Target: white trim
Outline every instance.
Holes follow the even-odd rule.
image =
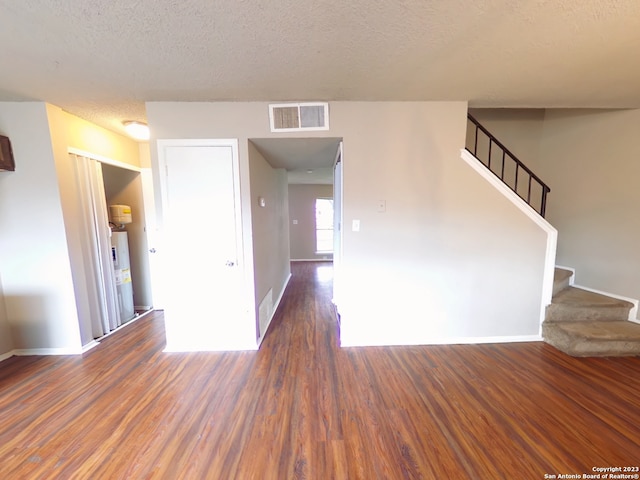
[[[82,346],[82,353],[84,353],[98,346],[100,342],[94,339],[85,345]]]
[[[364,344],[355,343],[351,344],[342,342],[340,346],[344,348],[349,347],[372,346],[417,346],[440,345],[486,344],[537,342],[543,342],[542,335],[521,335],[519,336],[494,336],[472,337],[445,337],[429,339],[422,341],[418,344],[410,342],[404,343],[375,343],[368,342]]]
[[[570,283],[575,288],[594,293],[602,295],[620,300],[626,301],[633,304],[633,308],[629,312],[628,320],[636,323],[640,323],[637,319],[638,308],[639,304],[639,300],[632,298],[619,295],[583,286],[576,284]]]
[[[46,348],[24,349],[17,349],[13,351],[14,355],[19,356],[54,356],[79,355],[83,353],[83,347],[79,348]]]
[[[556,268],[573,272],[569,278],[569,286],[573,286],[574,284],[575,279],[576,271],[574,268],[560,265],[556,265],[555,268]]]
[[[6,353],[0,355],[0,362],[1,362],[13,356],[15,356],[15,351],[13,350]]]
[[[273,319],[285,292],[291,278],[292,278],[292,274],[290,273],[285,282],[283,288],[282,288],[278,297],[273,305],[272,311],[269,319],[265,327],[263,335],[259,338],[257,344],[259,348],[268,331],[271,324],[272,319]]]
[[[541,304],[539,318],[540,330],[546,315],[546,308],[551,302],[552,297],[557,243],[557,230],[505,184],[473,155],[465,149],[461,149],[461,158],[510,201],[545,232],[547,236],[542,287]]]
[[[85,353],[99,345],[99,341],[93,340],[79,348],[46,348],[24,349],[16,349],[3,355],[0,355],[0,362],[12,356],[55,356],[78,355]]]
[[[122,324],[113,330],[110,331],[101,337],[97,338],[97,344],[113,334],[119,331],[132,324],[138,320],[150,314],[154,310],[149,310],[141,314],[134,316],[132,319]]]
[[[99,155],[94,154],[90,152],[85,151],[72,147],[68,147],[68,153],[89,158],[98,161],[102,163],[137,172],[141,172],[142,168],[120,161]]]

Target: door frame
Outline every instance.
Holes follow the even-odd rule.
[[[95,337],[99,331],[85,319],[83,325],[85,329],[90,330],[94,337],[90,343],[95,344],[125,325],[132,322],[123,323],[119,322],[119,315],[111,310],[118,310],[117,301],[109,292],[112,287],[115,292],[115,282],[110,288],[102,281],[98,280],[94,282],[88,275],[93,266],[84,265],[82,272],[87,282],[91,282],[97,290],[97,295],[101,297],[106,310],[101,314],[110,320],[109,324],[115,322],[115,327],[111,325],[107,328],[103,327],[101,336]],[[67,147],[67,155],[69,159],[73,156],[96,162],[102,166],[106,165],[142,175],[146,169],[124,162],[73,147]],[[80,230],[81,241],[85,248],[89,248],[97,255],[100,248],[90,240],[87,229]],[[144,200],[153,193],[145,190],[152,190],[152,184],[141,184],[143,200],[142,205],[142,214],[147,215],[148,206]],[[153,279],[149,271],[140,270],[135,273],[148,288],[153,288]],[[108,219],[107,211],[108,207],[106,199],[103,192],[96,197],[96,192],[92,192],[92,198],[95,205],[99,205],[103,208]],[[100,301],[94,292],[87,295],[88,308],[95,312]],[[95,213],[93,213],[91,219],[85,218],[85,221],[96,222]],[[101,188],[104,189],[104,179],[101,172],[100,176]],[[111,272],[114,266],[108,262]],[[90,319],[96,313],[84,317]],[[91,209],[86,204],[83,209]],[[109,257],[111,248],[109,243]],[[80,195],[79,190],[75,193]],[[76,168],[74,164],[74,173]]]
[[[340,292],[341,270],[343,254],[343,200],[344,196],[343,181],[343,166],[344,162],[343,143],[341,139],[336,155],[333,166],[333,186],[334,192],[333,196],[334,202],[334,239],[333,262],[333,295],[332,300],[339,314],[339,303]],[[337,320],[340,321],[339,315]]]

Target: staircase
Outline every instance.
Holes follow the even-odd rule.
[[[640,324],[629,321],[629,314],[634,305],[628,302],[570,286],[573,273],[569,270],[556,268],[555,272],[552,302],[547,308],[545,320],[542,325],[542,337],[548,343],[571,356],[631,356],[640,355]],[[550,191],[549,187],[470,114],[468,114],[466,148],[472,155],[543,218],[546,212],[547,196]]]
[[[634,307],[632,303],[570,286],[572,271],[556,268],[555,273],[552,303],[547,307],[545,320],[542,325],[542,335],[545,341],[560,350],[572,356],[629,356],[640,355],[640,324],[628,321],[630,310]]]

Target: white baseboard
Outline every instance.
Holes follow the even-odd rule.
[[[13,354],[17,356],[52,356],[56,355],[60,356],[73,355],[79,355],[83,353],[83,347],[79,348],[45,348],[23,349],[17,349],[13,351]]]
[[[99,342],[95,340],[93,340],[87,344],[82,346],[82,353],[85,353],[90,350],[94,348],[99,345]]]
[[[150,311],[136,317],[100,338],[96,340],[92,340],[79,348],[46,348],[24,349],[16,349],[0,355],[0,362],[14,356],[29,356],[80,355],[94,348],[100,344],[100,341],[119,330],[131,324],[135,321],[150,313]]]
[[[410,341],[406,343],[395,343],[391,344],[382,342],[380,343],[369,343],[365,344],[344,342],[341,338],[340,347],[347,347],[380,346],[408,346],[449,345],[475,344],[508,343],[540,342],[544,339],[539,335],[524,335],[522,336],[497,336],[475,337],[462,337],[440,338],[427,339],[418,343]]]
[[[96,340],[98,343],[102,341],[115,333],[132,324],[138,320],[144,317],[152,312],[154,310],[148,310],[143,313],[135,316],[130,320],[124,323],[113,330],[100,337]]]
[[[0,362],[14,356],[54,356],[79,355],[90,350],[99,344],[99,343],[94,340],[78,349],[74,348],[46,348],[24,349],[16,349],[1,355],[0,356]]]
[[[6,353],[0,355],[0,362],[5,360],[15,355],[14,351],[13,350]]]
[[[285,282],[283,287],[280,292],[276,300],[273,305],[273,309],[272,310],[271,315],[266,325],[263,335],[259,338],[257,343],[258,347],[260,346],[269,329],[272,320],[276,313],[285,291],[287,287],[292,276],[290,273]]]

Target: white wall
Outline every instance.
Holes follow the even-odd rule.
[[[290,223],[289,221],[291,258],[295,260],[304,260],[331,259],[332,255],[327,253],[319,254],[316,253],[316,236],[315,203],[317,198],[333,198],[333,185],[289,184],[289,201]],[[296,220],[297,224],[291,223]]]
[[[284,169],[273,169],[250,141],[248,146],[250,174],[253,248],[254,266],[254,290],[256,310],[255,314],[257,323],[259,306],[269,291],[272,291],[272,307],[268,316],[272,318],[274,303],[280,298],[289,279],[290,275],[288,213],[287,174]],[[256,323],[256,339],[264,334]],[[260,197],[264,198],[265,206],[261,207],[258,201]]]
[[[549,199],[548,219],[559,230],[557,264],[574,267],[576,271],[576,283],[587,287],[633,298],[640,299],[640,251],[637,246],[640,235],[640,216],[637,211],[640,204],[640,190],[638,186],[640,171],[640,110],[546,110],[541,149],[540,172],[550,178],[552,191]]]
[[[14,349],[48,349],[55,352],[78,352],[81,344],[62,208],[45,103],[18,103],[0,103],[0,131],[11,139],[17,171],[0,175],[0,269],[8,321],[10,322]]]
[[[480,341],[489,337],[537,337],[539,333],[541,295],[546,235],[490,186],[460,158],[460,149],[464,147],[467,106],[465,102],[334,102],[330,104],[331,131],[286,134],[287,137],[341,136],[344,141],[344,236],[339,298],[342,317],[341,332],[343,345],[388,344],[416,344],[437,342]],[[283,137],[268,131],[268,103],[194,103],[150,102],[147,106],[148,121],[156,138],[239,138],[240,160],[248,165],[248,138]],[[359,232],[351,231],[350,226],[356,218],[362,224]],[[245,193],[243,209],[251,211],[250,196]],[[240,173],[246,191],[250,172],[245,171]],[[386,200],[386,213],[378,212],[378,200]],[[152,143],[152,160],[157,163],[157,154]],[[250,243],[251,224],[244,229]]]

